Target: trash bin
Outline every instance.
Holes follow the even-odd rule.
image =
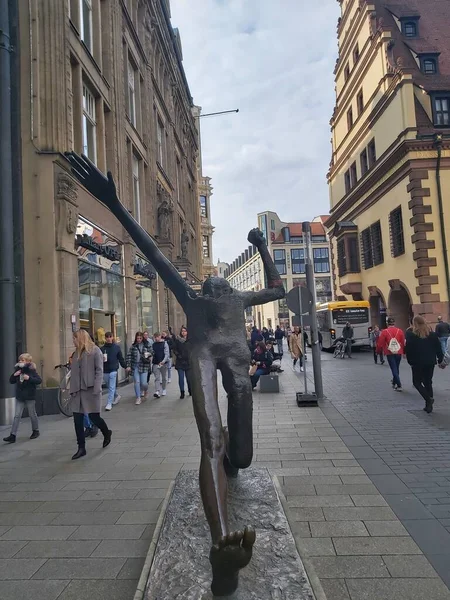
[[[15,413],[15,396],[10,398],[6,398],[0,399],[0,426],[11,425],[13,421]]]

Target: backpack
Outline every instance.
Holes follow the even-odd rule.
[[[399,342],[396,338],[396,333],[390,340],[388,345],[388,349],[391,354],[397,354],[401,351],[401,346]]]

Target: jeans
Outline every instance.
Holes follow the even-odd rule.
[[[171,380],[172,368],[172,358],[169,358],[169,360],[167,364],[167,379],[170,380]]]
[[[392,372],[393,380],[393,384],[401,388],[402,386],[399,375],[399,369],[402,357],[399,353],[394,355],[387,355],[387,359]]]
[[[134,386],[135,394],[136,398],[140,398],[142,393],[148,392],[147,372],[139,373],[139,369],[136,367],[133,373]]]
[[[439,340],[441,344],[442,350],[444,354],[445,355],[447,347],[448,337],[449,336],[445,336],[443,337],[439,337]]]
[[[155,365],[154,364],[152,370],[155,377],[155,392],[160,394],[161,392],[166,390],[168,366],[165,364],[161,366]]]
[[[110,373],[104,373],[103,379],[104,383],[108,388],[108,394],[107,405],[112,405],[114,400],[118,395],[116,391],[117,375],[117,371],[114,371]]]
[[[82,413],[73,413],[75,431],[76,433],[78,447],[84,449],[85,447],[85,442],[84,419],[85,415]],[[95,426],[99,428],[105,437],[109,432],[106,422],[102,418],[99,413],[89,413],[89,418]]]
[[[295,368],[298,360],[300,363],[300,367],[303,367],[303,355],[299,355],[301,356],[298,358],[294,358],[293,361],[293,367]]]
[[[421,395],[426,402],[430,402],[433,398],[433,393],[432,380],[434,372],[434,364],[429,366],[412,366],[412,375],[413,385]]]
[[[15,414],[13,423],[11,431],[11,435],[16,435],[19,428],[21,418],[26,404],[31,421],[32,431],[36,431],[40,429],[39,428],[38,419],[35,406],[35,400],[31,400],[23,401],[16,399]]]
[[[178,369],[178,379],[180,392],[183,393],[185,392],[185,376],[187,381],[188,391],[189,395],[191,395],[190,382],[189,371],[182,369]]]
[[[283,339],[279,339],[275,341],[277,342],[278,353],[280,354],[283,354]]]
[[[90,429],[88,428],[92,428],[93,424],[90,419],[88,414],[84,414],[84,427]]]
[[[261,376],[267,374],[267,373],[266,369],[260,368],[258,368],[254,374],[254,375],[251,376],[251,380],[252,388],[255,388]]]
[[[350,339],[346,339],[345,342],[345,350],[349,358],[350,357],[352,356],[352,340]]]

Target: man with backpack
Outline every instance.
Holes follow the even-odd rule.
[[[402,356],[405,352],[405,336],[403,331],[395,326],[395,321],[394,317],[389,317],[387,320],[388,327],[382,331],[378,338],[376,349],[378,353],[385,355],[391,369],[392,375],[393,376],[392,383],[394,390],[401,392],[402,390],[402,386],[399,374],[399,369]]]

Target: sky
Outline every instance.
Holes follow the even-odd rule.
[[[201,119],[203,174],[210,177],[213,190],[211,201],[212,224],[215,228],[213,239],[213,261],[232,262],[248,245],[246,238],[249,230],[257,225],[257,213],[268,210],[276,211],[281,221],[305,221],[330,210],[326,175],[331,157],[330,122],[335,100],[333,72],[337,55],[336,27],[340,8],[335,0],[171,0],[172,25],[180,30],[186,75],[195,104],[201,106],[203,114],[239,108],[239,113]]]

